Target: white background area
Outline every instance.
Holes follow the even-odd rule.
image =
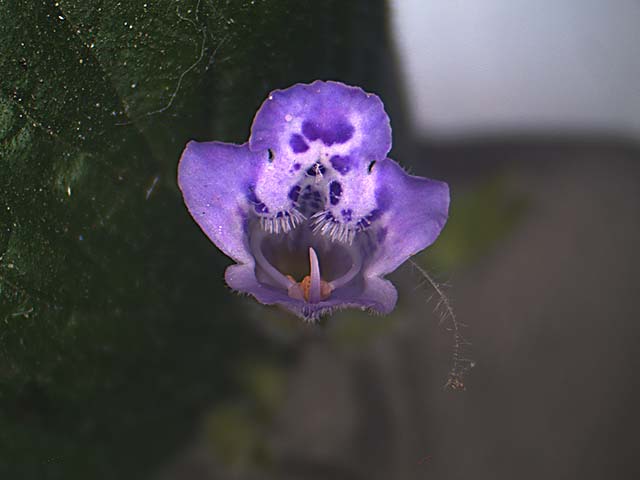
[[[596,132],[640,138],[640,0],[391,0],[392,24],[410,109],[417,133],[432,137],[452,137],[487,134],[534,133],[550,134]]]

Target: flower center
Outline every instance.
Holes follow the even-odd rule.
[[[291,276],[287,274],[287,278],[294,283],[288,287],[288,295],[292,298],[300,300],[304,300],[311,303],[317,303],[318,301],[327,299],[330,295],[333,288],[330,283],[325,281],[321,278],[319,262],[315,250],[309,246],[310,275],[305,276],[301,282],[295,284],[295,279]]]
[[[356,245],[344,245],[328,241],[324,238],[313,234],[308,225],[304,225],[289,234],[272,235],[258,227],[252,229],[250,242],[252,251],[256,260],[256,274],[261,283],[286,291],[289,297],[309,303],[317,303],[330,298],[335,290],[345,286],[354,280],[362,269],[362,257]],[[303,279],[297,282],[295,277]]]

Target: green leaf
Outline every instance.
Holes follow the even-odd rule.
[[[281,353],[252,328],[240,307],[249,301],[233,297],[223,283],[224,258],[203,235],[187,213],[175,183],[176,163],[188,139],[245,142],[253,114],[269,90],[319,78],[336,78],[377,91],[387,80],[387,73],[379,68],[377,46],[383,26],[382,2],[302,2],[291,0],[220,1],[202,0],[130,2],[111,0],[7,0],[0,2],[0,302],[0,477],[27,479],[140,479],[170,459],[185,441],[200,413],[219,401],[223,406],[237,391],[233,366],[262,357],[277,365]]]
[[[224,365],[257,341],[232,312],[218,308],[219,316],[205,315],[228,300],[219,272],[202,272],[193,254],[217,263],[205,242],[201,242],[175,191],[175,165],[191,128],[206,123],[207,111],[194,107],[204,87],[204,62],[194,63],[215,39],[203,27],[178,11],[190,8],[194,19],[196,2],[154,4],[154,12],[123,2],[64,2],[54,3],[25,1],[2,4],[0,26],[2,42],[0,96],[0,205],[2,228],[0,243],[0,475],[5,478],[137,478],[163,460],[190,428],[189,419],[204,405],[219,396],[225,376]],[[145,113],[170,105],[154,117]]]

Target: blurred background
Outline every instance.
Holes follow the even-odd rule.
[[[640,3],[633,1],[525,1],[355,0],[345,1],[241,0],[53,1],[11,0],[0,2],[0,442],[0,479],[290,479],[637,478],[637,396],[640,241]],[[188,215],[175,181],[177,161],[188,139],[246,142],[254,113],[271,90],[317,79],[337,79],[380,95],[391,118],[395,145],[390,155],[413,173],[449,182],[453,194],[449,222],[437,243],[413,259],[442,283],[470,342],[460,353],[476,365],[463,378],[465,390],[444,389],[456,352],[449,320],[442,321],[433,292],[415,268],[406,264],[390,277],[399,289],[399,307],[385,318],[345,311],[314,325],[230,292],[222,278],[229,260],[212,245]]]
[[[420,135],[441,138],[513,134],[584,135],[588,132],[637,138],[640,133],[640,98],[637,80],[640,76],[640,61],[638,57],[640,10],[639,2],[624,0],[614,2],[567,0],[541,5],[526,1],[484,0],[479,2],[396,0],[389,3],[393,40],[400,58],[404,86],[413,100],[409,105],[413,122]]]

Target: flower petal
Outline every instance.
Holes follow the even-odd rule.
[[[382,277],[394,270],[408,258],[433,242],[446,222],[450,202],[447,184],[406,174],[398,164],[386,157],[391,145],[391,131],[388,118],[379,97],[337,82],[317,81],[308,85],[299,84],[271,94],[256,114],[249,142],[240,146],[215,142],[203,143],[189,142],[179,164],[178,181],[189,211],[208,237],[226,254],[239,263],[226,269],[225,278],[230,288],[252,295],[263,304],[279,304],[302,318],[312,320],[338,309],[352,307],[386,314],[394,308],[397,298],[395,287]],[[341,244],[350,254],[352,266],[347,272],[329,273],[331,281],[323,282],[315,248]],[[297,261],[291,251],[292,246],[311,253],[311,274],[300,283],[310,280],[309,294],[290,295],[291,285],[299,285],[286,272],[292,268],[291,261]],[[266,242],[267,250],[285,245],[290,257],[276,269],[264,255],[263,235],[279,240]],[[341,249],[327,249],[334,255],[324,267],[340,262]]]
[[[328,147],[349,144],[349,149],[358,157],[364,158],[370,161],[384,159],[391,147],[391,131],[389,119],[379,98],[358,88],[331,81],[318,81],[308,84],[297,84],[289,88],[272,92],[257,113],[251,129],[250,146],[252,150],[273,149],[276,153],[293,152],[300,153],[306,149],[311,142],[319,142]]]
[[[252,295],[261,303],[268,305],[279,305],[306,320],[313,320],[337,310],[347,308],[358,308],[384,314],[391,312],[396,304],[397,292],[394,286],[387,280],[375,277],[365,279],[364,287],[353,289],[347,288],[335,290],[328,299],[315,303],[310,303],[289,297],[286,291],[274,288],[258,281],[255,274],[255,268],[250,265],[232,265],[225,271],[225,280],[231,288],[242,293],[247,293]]]
[[[248,211],[251,205],[247,197],[260,164],[268,162],[268,152],[251,152],[246,144],[241,146],[217,142],[200,142],[190,141],[182,154],[178,169],[178,183],[189,211],[206,235],[228,256],[239,262],[253,265],[254,261],[248,247],[245,225]]]
[[[382,213],[377,222],[377,247],[372,258],[366,266],[365,276],[382,276],[393,271],[413,255],[433,243],[443,228],[448,216],[449,198],[449,189],[446,183],[409,175],[394,160],[386,159],[373,166],[377,188],[376,195]]]
[[[391,146],[391,131],[389,119],[379,98],[360,89],[335,82],[316,81],[309,85],[299,84],[284,90],[275,90],[262,105],[253,122],[249,144],[253,151],[270,149],[273,161],[262,169],[256,188],[256,194],[271,212],[289,211],[292,206],[288,196],[292,188],[300,182],[301,174],[314,171],[323,172],[330,169],[340,176],[350,176],[355,172],[366,172],[371,161],[384,159]]]

